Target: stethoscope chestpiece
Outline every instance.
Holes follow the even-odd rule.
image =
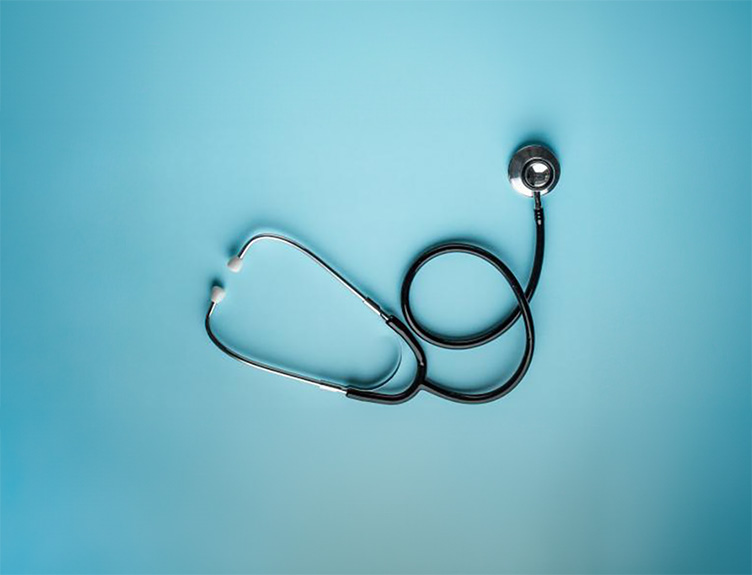
[[[553,190],[559,180],[560,170],[559,162],[551,150],[541,144],[526,145],[516,151],[509,164],[508,175],[512,187],[518,192],[528,197],[533,197],[536,193],[542,196]]]

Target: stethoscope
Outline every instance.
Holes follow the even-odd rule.
[[[406,274],[401,289],[401,307],[405,322],[384,310],[378,303],[361,292],[357,287],[310,249],[291,238],[276,233],[260,233],[250,238],[227,264],[230,270],[237,273],[242,269],[244,259],[253,245],[265,241],[279,242],[295,249],[309,257],[383,320],[410,350],[415,357],[416,369],[411,382],[404,390],[393,393],[379,392],[392,378],[399,368],[400,361],[387,377],[366,389],[313,377],[258,361],[235,351],[222,342],[213,331],[211,323],[212,314],[225,296],[225,290],[219,285],[212,286],[210,303],[205,318],[205,328],[212,342],[224,353],[248,366],[360,400],[388,404],[395,404],[407,401],[423,390],[453,401],[465,403],[483,403],[499,399],[516,387],[526,374],[532,361],[535,339],[532,315],[529,303],[535,292],[541,273],[544,251],[544,216],[541,198],[555,188],[559,180],[560,166],[555,156],[547,147],[540,145],[528,145],[519,149],[510,160],[508,174],[512,188],[535,201],[533,211],[536,233],[535,249],[532,270],[525,290],[509,267],[492,253],[476,245],[463,242],[447,242],[428,249],[413,262]],[[413,282],[420,269],[433,259],[451,253],[460,253],[478,257],[493,266],[504,278],[511,288],[518,306],[491,328],[479,333],[462,337],[451,337],[429,330],[416,319],[410,304],[410,293]],[[427,360],[418,338],[439,347],[457,350],[474,348],[491,342],[512,327],[521,316],[526,334],[525,348],[519,364],[510,377],[489,391],[471,393],[459,391],[429,378],[427,374]]]

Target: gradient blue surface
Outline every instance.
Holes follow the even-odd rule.
[[[750,572],[750,155],[750,4],[746,2],[524,3],[4,2],[2,11],[2,569],[6,573],[543,573]],[[510,153],[531,137],[555,147],[564,168],[560,187],[547,199],[548,249],[541,288],[532,305],[539,339],[533,366],[521,387],[501,402],[470,408],[423,396],[396,409],[363,404],[245,368],[218,353],[202,330],[209,287],[216,278],[229,287],[216,323],[226,338],[264,357],[338,377],[378,378],[396,359],[390,334],[362,306],[301,258],[276,246],[260,247],[241,276],[230,278],[223,265],[233,248],[259,226],[286,231],[306,241],[387,308],[397,311],[400,280],[411,260],[428,245],[444,239],[471,238],[495,250],[524,278],[532,255],[531,205],[511,191],[504,175]],[[511,303],[507,287],[479,262],[448,258],[431,266],[415,285],[417,313],[431,326],[458,333],[482,327]],[[512,366],[522,346],[520,329],[485,348],[461,353],[429,350],[432,374],[473,387],[487,385]]]

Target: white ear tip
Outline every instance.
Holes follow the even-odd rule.
[[[235,273],[239,272],[243,266],[243,260],[237,256],[233,256],[229,261],[227,265],[230,270]]]
[[[211,300],[214,304],[218,304],[224,299],[226,291],[220,286],[216,285],[212,287],[211,294]]]

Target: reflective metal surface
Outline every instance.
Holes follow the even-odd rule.
[[[530,145],[522,147],[514,154],[509,164],[508,177],[513,188],[518,192],[531,198],[536,193],[544,195],[554,189],[559,179],[560,169],[559,162],[551,150],[542,145]]]

